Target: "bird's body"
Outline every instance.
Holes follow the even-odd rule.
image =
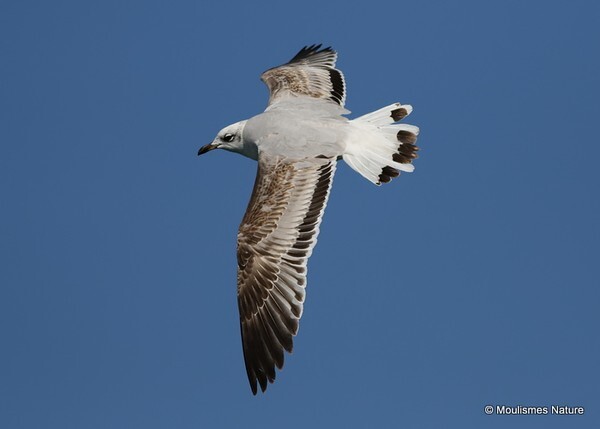
[[[342,155],[344,146],[344,138],[340,135],[349,122],[346,118],[331,116],[324,112],[313,112],[309,110],[301,113],[293,110],[285,110],[275,109],[263,113],[252,118],[248,121],[244,130],[244,139],[260,146],[260,150],[274,155],[279,154],[289,157],[294,156],[310,158],[320,155],[330,157]]]
[[[335,68],[336,52],[328,48],[319,50],[320,46],[305,47],[288,63],[265,72],[261,77],[270,89],[269,106],[264,113],[223,128],[212,143],[201,148],[199,154],[218,148],[238,153],[258,161],[258,169],[253,193],[238,232],[238,302],[244,355],[248,376],[253,393],[257,393],[257,381],[263,391],[275,378],[275,367],[283,368],[284,351],[291,352],[303,308],[305,294],[307,262],[315,245],[338,159],[343,159],[355,170],[375,184],[385,183],[398,176],[400,171],[413,171],[412,160],[416,158],[418,127],[395,123],[412,112],[412,106],[396,103],[353,120],[344,117],[345,85],[343,74]]]

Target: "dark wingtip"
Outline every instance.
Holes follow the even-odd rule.
[[[330,98],[338,104],[342,105],[343,103],[345,91],[345,86],[344,79],[340,71],[336,69],[329,69],[329,73],[330,79],[332,86],[331,96]]]
[[[331,46],[326,47],[321,49],[322,44],[318,44],[308,45],[303,47],[289,62],[290,63],[297,62],[319,53],[324,52],[332,52],[334,51]]]

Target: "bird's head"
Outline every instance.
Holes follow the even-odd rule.
[[[241,121],[224,128],[219,132],[214,140],[209,144],[201,147],[198,152],[198,156],[215,149],[222,149],[234,152],[242,152],[243,148],[243,130],[247,121]]]

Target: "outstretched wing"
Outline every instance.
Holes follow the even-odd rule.
[[[281,159],[270,159],[259,155],[257,175],[251,199],[239,229],[237,254],[238,260],[238,301],[244,357],[248,377],[253,393],[257,394],[257,381],[264,393],[268,383],[276,380],[275,367],[281,369],[284,362],[284,351],[292,352],[293,338],[297,333],[305,296],[307,261],[316,243],[320,224],[331,186],[336,164],[336,159],[312,159],[293,162]]]
[[[336,51],[329,47],[321,49],[321,44],[304,47],[286,64],[269,69],[261,75],[262,81],[268,86],[270,93],[269,105],[286,97],[301,95],[319,99],[329,100],[343,107],[345,102],[346,94],[344,77],[341,71],[335,68],[335,64],[337,57]]]

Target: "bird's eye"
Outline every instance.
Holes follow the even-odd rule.
[[[228,133],[222,137],[223,142],[224,141],[227,142],[232,142],[234,140],[235,136],[234,134]]]

